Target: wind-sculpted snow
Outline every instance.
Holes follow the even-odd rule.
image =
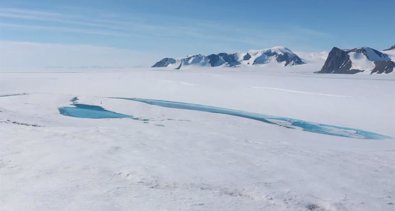
[[[151,99],[131,98],[115,98],[117,99],[121,99],[134,101],[144,103],[151,105],[164,107],[178,109],[191,110],[235,116],[259,121],[284,127],[292,129],[300,129],[304,131],[315,133],[335,136],[352,138],[361,139],[374,139],[376,140],[389,138],[389,137],[372,132],[352,128],[329,125],[309,122],[302,120],[295,119],[282,117],[278,117],[249,112],[205,105],[171,101]]]
[[[228,211],[249,210],[324,210],[393,211],[395,204],[395,164],[394,92],[388,91],[395,89],[395,74],[357,75],[312,74],[323,65],[318,63],[292,67],[292,71],[283,71],[281,66],[271,64],[253,68],[241,67],[242,72],[219,67],[216,71],[198,68],[190,71],[153,71],[149,69],[107,70],[92,71],[71,69],[64,72],[7,72],[0,75],[0,210],[27,210],[31,211],[68,210],[96,211],[101,210],[224,210]],[[216,106],[203,106],[194,111],[189,104],[166,102],[166,107],[136,101],[117,99],[107,97],[131,97],[170,100]],[[364,129],[393,137],[385,140],[366,139],[380,137],[375,134],[335,127],[346,126]],[[327,127],[312,122],[336,125]],[[340,137],[354,136],[358,139]]]

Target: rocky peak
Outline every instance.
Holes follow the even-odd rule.
[[[392,72],[395,66],[395,63],[390,59],[388,55],[380,52],[374,49],[367,47],[360,48],[356,48],[349,50],[345,50],[334,47],[330,52],[326,61],[324,65],[319,73],[331,73],[352,74],[360,72],[366,72],[371,74],[376,73],[388,73]]]

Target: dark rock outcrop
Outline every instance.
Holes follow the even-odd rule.
[[[170,58],[165,58],[161,60],[153,65],[152,67],[167,67],[172,64],[175,64],[177,62],[176,59]]]
[[[392,61],[375,61],[375,67],[372,71],[371,73],[373,74],[374,73],[382,74],[383,73],[390,73],[394,70],[395,66],[395,63]]]
[[[266,50],[262,52],[262,53],[259,57],[254,60],[253,64],[263,64],[268,63],[273,57],[279,63],[283,63],[284,61],[284,66],[293,65],[297,65],[304,64],[304,61],[298,56],[290,50],[288,48],[284,48],[274,47],[276,48]]]
[[[351,74],[359,72],[359,71],[351,71],[352,63],[349,56],[346,51],[340,49],[336,47],[334,47],[330,52],[326,61],[324,65],[319,73],[340,73]]]
[[[287,66],[291,64],[296,65],[304,64],[303,60],[299,57],[297,56],[293,56],[289,54],[280,54],[282,55],[277,55],[277,59],[276,57],[277,62],[282,63],[280,62],[285,62],[285,66]]]
[[[245,55],[244,54],[243,60],[249,60],[253,57],[248,53]]]
[[[197,65],[206,66],[209,62],[208,58],[206,56],[199,54],[195,55],[186,57],[188,58],[181,59],[182,66],[183,65]]]
[[[237,58],[236,54],[229,54],[225,53],[221,53],[219,54],[218,54],[228,65],[232,67],[235,66],[239,65],[240,63]]]
[[[353,74],[361,72],[369,71],[370,74],[376,73],[380,74],[385,73],[391,73],[395,67],[395,63],[389,58],[389,56],[374,49],[366,47],[362,48],[357,48],[349,50],[344,50],[334,47],[330,52],[326,61],[323,67],[318,73],[326,73],[349,74]],[[359,68],[353,68],[353,66],[358,66],[353,64],[353,61],[357,63],[357,61],[370,62],[375,65],[372,70],[372,68],[368,69],[368,67],[359,66]],[[349,55],[354,56],[354,61]]]

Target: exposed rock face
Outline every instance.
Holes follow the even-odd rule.
[[[181,64],[184,65],[192,65],[207,66],[209,64],[209,60],[206,56],[199,54],[198,55],[190,56],[186,58],[182,59],[181,60]]]
[[[319,73],[330,73],[349,74],[353,74],[361,72],[367,72],[371,74],[376,73],[380,74],[383,73],[388,73],[392,72],[395,66],[393,61],[389,57],[389,56],[374,49],[366,47],[362,48],[358,48],[349,50],[344,50],[334,47],[329,54],[327,59],[324,65]]]
[[[263,52],[262,53],[259,57],[257,57],[253,63],[254,64],[264,64],[270,62],[271,59],[275,58],[275,60],[279,63],[283,63],[284,61],[284,66],[304,64],[303,60],[287,48],[280,48],[276,47],[278,48],[269,49]]]
[[[248,52],[243,58],[243,60],[250,60],[252,58],[250,54]]]
[[[212,67],[223,66],[221,65],[227,64],[230,66],[236,66],[240,64],[240,63],[235,56],[236,55],[233,55],[225,53],[221,53],[219,54],[212,54],[208,56],[209,62],[211,66]]]
[[[336,47],[334,47],[330,52],[326,61],[320,72],[321,73],[348,73],[353,74],[351,73],[356,73],[356,71],[351,71],[351,68],[352,64],[349,56],[346,51],[340,49]]]
[[[263,50],[251,51],[247,53],[237,53],[229,54],[227,53],[211,54],[208,56],[201,55],[197,55],[191,56],[177,60],[176,59],[168,58],[163,59],[155,64],[153,67],[168,67],[174,64],[180,68],[185,66],[194,65],[200,66],[213,67],[224,66],[233,67],[241,65],[258,65],[270,63],[279,63],[284,65],[284,66],[304,64],[304,61],[297,55],[287,48],[281,47],[274,47],[274,48]]]
[[[152,67],[166,67],[172,64],[175,64],[177,61],[175,59],[171,58],[165,58],[161,60],[153,65]]]
[[[375,61],[375,67],[372,71],[372,73],[376,73],[380,74],[385,73],[391,73],[395,67],[395,63],[392,61]]]

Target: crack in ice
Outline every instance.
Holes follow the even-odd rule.
[[[372,139],[377,140],[390,138],[390,137],[376,133],[359,129],[324,124],[309,122],[302,120],[283,117],[279,117],[237,110],[211,106],[206,105],[196,104],[181,102],[162,100],[153,99],[131,98],[123,98],[120,97],[112,99],[118,99],[134,101],[156,106],[164,107],[168,108],[198,111],[204,112],[221,114],[240,117],[260,121],[266,123],[288,128],[293,129],[297,129],[313,133],[342,137],[361,139]]]

